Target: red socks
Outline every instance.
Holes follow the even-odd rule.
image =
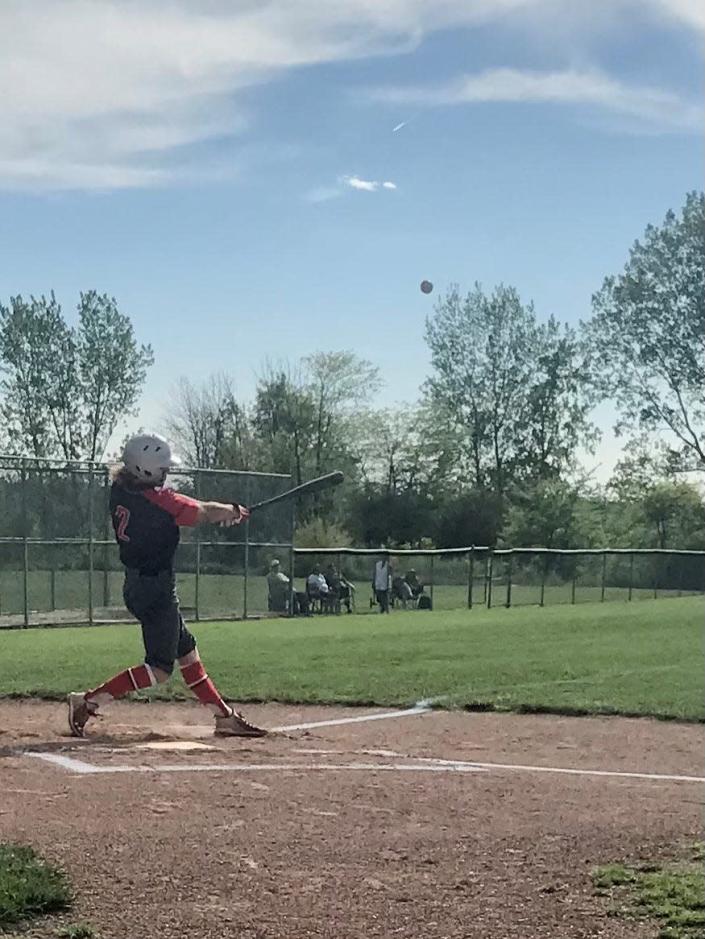
[[[95,689],[86,693],[85,698],[87,703],[96,707],[134,692],[155,686],[157,682],[153,672],[149,665],[143,664],[123,671]],[[207,674],[201,661],[198,660],[187,665],[181,666],[181,672],[185,683],[203,705],[209,708],[215,715],[229,716],[233,710],[226,704]]]
[[[202,662],[199,660],[190,664],[181,666],[181,672],[185,683],[203,705],[209,708],[215,715],[230,716],[232,710],[223,700],[212,681],[206,673]]]
[[[95,689],[86,693],[85,698],[87,702],[97,705],[106,704],[115,699],[120,698],[130,693],[155,686],[157,682],[150,665],[142,664],[123,671]]]

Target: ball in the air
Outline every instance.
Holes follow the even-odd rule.
[[[430,294],[433,289],[433,284],[427,280],[423,280],[420,285],[421,291],[425,294]]]

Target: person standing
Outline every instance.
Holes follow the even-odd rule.
[[[122,465],[115,470],[110,493],[110,508],[113,527],[125,573],[123,596],[128,611],[140,622],[145,653],[144,662],[122,671],[94,689],[84,692],[71,692],[68,696],[68,722],[72,735],[83,738],[88,721],[96,716],[103,705],[134,692],[150,688],[167,681],[177,661],[185,684],[215,716],[214,733],[219,736],[263,737],[267,732],[249,722],[225,702],[205,670],[193,636],[187,628],[180,611],[175,582],[174,557],[179,543],[181,526],[190,527],[205,523],[230,525],[239,524],[250,516],[248,510],[241,505],[199,501],[164,487],[168,471],[179,464],[166,440],[154,434],[142,434],[129,439],[124,448]]]
[[[377,561],[374,568],[372,582],[372,587],[377,604],[378,603],[380,613],[390,613],[389,597],[391,578],[391,566],[387,556],[382,556]]]

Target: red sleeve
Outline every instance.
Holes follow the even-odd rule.
[[[174,519],[177,525],[187,527],[194,527],[198,522],[200,503],[196,500],[170,489],[149,489],[142,491],[147,500],[170,514]]]

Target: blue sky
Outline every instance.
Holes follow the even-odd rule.
[[[151,342],[156,353],[140,422],[158,425],[176,377],[230,371],[243,398],[251,395],[262,360],[294,359],[312,350],[349,348],[379,364],[387,381],[378,403],[413,400],[428,369],[423,320],[447,285],[511,283],[545,315],[576,322],[590,313],[590,297],[605,276],[622,268],[632,241],[702,183],[702,45],[705,4],[684,0],[377,0],[272,0],[265,2],[158,0],[5,0],[0,9],[0,297],[54,291],[69,311],[82,288],[111,293],[133,318],[140,339]],[[595,461],[609,468],[619,450],[608,435]],[[424,277],[436,284],[431,299],[417,289]],[[608,407],[597,416],[609,425]]]

